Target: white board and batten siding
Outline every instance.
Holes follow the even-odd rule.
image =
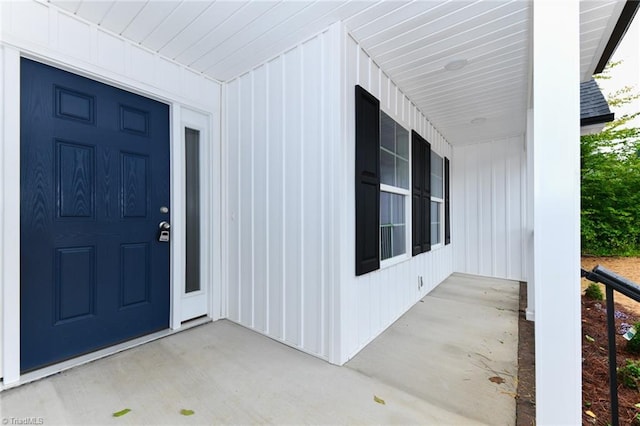
[[[452,147],[416,107],[399,89],[352,37],[346,34],[343,38],[345,80],[343,88],[343,101],[346,106],[343,116],[343,150],[344,170],[341,199],[342,210],[341,235],[341,315],[340,362],[346,362],[409,309],[415,303],[450,275],[453,271],[452,244],[433,248],[430,252],[411,257],[397,264],[355,277],[355,141],[354,86],[359,85],[379,99],[382,110],[407,129],[413,129],[426,138],[434,152],[441,156],[452,157]],[[424,287],[418,288],[419,276],[423,279]]]
[[[0,173],[2,180],[0,191],[0,221],[0,253],[2,269],[0,280],[0,373],[6,383],[18,380],[19,353],[14,350],[19,339],[20,322],[19,313],[19,250],[15,249],[19,241],[20,218],[19,205],[20,190],[19,185],[20,144],[19,101],[20,58],[25,57],[164,102],[171,105],[172,206],[180,206],[183,201],[183,170],[180,162],[184,157],[182,146],[182,123],[181,112],[185,108],[210,116],[210,146],[205,148],[208,153],[211,165],[211,194],[204,197],[210,201],[220,194],[220,178],[214,179],[220,168],[219,146],[221,84],[125,39],[52,4],[38,1],[0,2],[0,87],[3,87],[0,120],[1,147],[0,152]],[[184,255],[179,243],[179,230],[185,225],[180,209],[175,209],[172,215],[173,248],[172,283],[180,283],[183,279]],[[180,327],[179,308],[175,303],[179,300],[180,286],[174,284],[173,328]],[[220,314],[220,300],[214,300],[211,315],[216,320]],[[217,221],[217,203],[212,203],[213,221]],[[97,2],[89,7],[100,7]],[[220,264],[215,258],[213,264]],[[219,233],[216,229],[211,235]]]
[[[519,136],[478,144],[455,147],[452,165],[452,207],[452,238],[454,245],[454,271],[464,273],[523,281],[526,280],[525,244],[526,238],[526,196],[527,192],[526,159],[523,136]]]
[[[379,98],[384,111],[407,128],[416,130],[430,141],[435,152],[451,159],[451,147],[409,100],[348,35],[341,24],[335,24],[325,31],[225,84],[224,95],[226,204],[225,249],[227,308],[226,314],[229,319],[304,351],[338,364],[343,364],[453,271],[452,245],[443,246],[395,265],[359,277],[355,275],[355,170],[354,88],[358,83]],[[418,288],[419,276],[423,278],[424,287]]]
[[[340,57],[336,52],[338,30],[332,27],[244,74],[226,83],[224,90],[225,131],[226,221],[225,250],[227,306],[227,317],[233,321],[323,359],[330,359],[332,298],[337,255],[336,232],[336,178],[342,173],[335,154],[339,145],[338,122],[340,115],[338,69]]]

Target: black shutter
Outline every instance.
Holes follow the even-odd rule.
[[[423,173],[423,165],[424,145],[415,131],[412,131],[411,149],[412,161],[412,179],[411,181],[412,195],[412,256],[422,253],[422,240],[421,209]]]
[[[424,143],[424,169],[422,195],[422,212],[421,210],[423,224],[422,245],[422,251],[426,252],[431,250],[431,172],[431,146],[427,141],[423,139]]]
[[[431,250],[430,239],[430,158],[431,152],[429,143],[416,132],[412,130],[412,241],[412,256]]]
[[[356,223],[356,275],[361,275],[379,269],[380,262],[379,247],[380,220],[379,169],[380,135],[380,123],[379,100],[359,86],[355,86],[355,106],[356,172],[355,205]]]
[[[451,240],[450,235],[450,163],[449,159],[445,157],[444,170],[444,205],[445,211],[444,215],[445,237],[445,245],[450,244]]]

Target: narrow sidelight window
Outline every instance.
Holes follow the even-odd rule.
[[[185,127],[186,187],[186,276],[185,293],[197,291],[201,290],[200,275],[200,155],[200,131]]]

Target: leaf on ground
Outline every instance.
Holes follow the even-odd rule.
[[[587,410],[586,412],[585,410],[585,414],[586,414],[591,417],[595,419],[596,417],[596,416],[591,410]]]
[[[585,335],[585,339],[590,342],[594,342],[595,340],[595,339],[588,335]]]
[[[490,377],[489,380],[490,381],[494,383],[499,384],[505,383],[505,381],[502,377],[496,376],[492,376],[494,377]]]
[[[635,406],[633,407],[640,408],[640,403],[637,403],[633,405]]]
[[[181,409],[180,414],[184,416],[190,416],[194,414],[195,412],[193,410],[187,409]]]
[[[386,405],[386,402],[382,399],[380,398],[375,395],[374,394],[373,400],[377,403],[384,405]]]
[[[130,412],[132,410],[128,408],[126,408],[120,411],[116,412],[113,413],[113,417],[120,417]]]

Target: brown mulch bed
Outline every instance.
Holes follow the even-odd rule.
[[[535,426],[535,351],[534,322],[526,320],[527,292],[525,283],[520,283],[520,292],[518,330],[518,379],[516,399],[516,426]]]
[[[610,408],[608,359],[607,344],[606,301],[593,301],[582,296],[582,351],[583,361],[582,370],[583,386],[582,390],[583,404],[583,425],[607,425],[611,423]],[[526,284],[521,286],[520,301],[518,360],[518,386],[516,400],[516,426],[530,426],[535,424],[535,358],[534,323],[526,321],[524,311],[526,304]],[[597,265],[601,265],[635,282],[640,284],[640,258],[616,257],[600,257],[582,256],[582,267],[589,270]],[[619,407],[619,419],[621,425],[633,425],[634,419],[640,408],[634,406],[640,402],[640,394],[638,390],[624,388],[618,383]],[[615,297],[615,310],[619,312],[616,322],[617,331],[621,330],[622,323],[633,324],[640,321],[640,304],[618,293]],[[619,333],[616,338],[617,358],[617,366],[625,366],[627,360],[640,361],[640,356],[629,353],[626,349],[626,341]],[[582,290],[589,285],[590,281],[582,279]],[[585,413],[591,411],[597,417],[594,419]],[[587,334],[593,341],[586,339]],[[601,285],[603,293],[606,289]]]
[[[609,388],[609,375],[606,306],[606,301],[591,300],[582,296],[582,352],[583,358],[582,373],[583,425],[607,425],[611,423]],[[622,335],[622,330],[640,320],[640,316],[630,310],[620,303],[615,303],[616,329],[616,345],[617,367],[625,366],[627,360],[640,361],[640,356],[632,354],[626,350],[626,341]],[[618,383],[619,417],[621,425],[632,425],[635,417],[640,411],[634,404],[640,403],[640,394],[638,390],[627,388]],[[591,412],[596,418],[591,417],[587,412]]]

